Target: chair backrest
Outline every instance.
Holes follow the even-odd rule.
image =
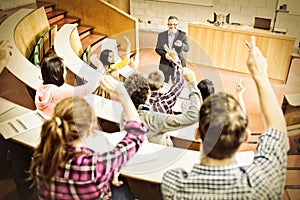
[[[55,25],[50,28],[50,29],[44,31],[35,46],[33,56],[33,61],[35,66],[40,67],[40,63],[41,63],[46,53],[52,48],[53,44],[52,39],[50,38],[55,37],[55,36],[57,32],[57,25]]]

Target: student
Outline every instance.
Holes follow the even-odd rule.
[[[113,98],[119,101],[122,105],[127,119],[125,130],[127,134],[117,145],[114,149],[105,153],[98,153],[84,146],[84,139],[92,134],[96,124],[96,118],[92,107],[82,98],[77,96],[65,98],[57,104],[53,113],[52,118],[44,122],[41,132],[41,141],[34,153],[30,170],[31,178],[35,180],[37,185],[40,199],[132,199],[127,196],[128,192],[123,191],[124,188],[111,188],[110,182],[112,181],[117,185],[121,185],[113,176],[119,172],[129,159],[133,157],[140,147],[144,139],[144,133],[148,130],[141,122],[138,114],[124,86],[109,76],[104,76],[100,83],[106,91],[111,92]]]
[[[189,110],[183,114],[177,115],[155,112],[152,111],[149,102],[150,92],[147,79],[141,74],[137,73],[132,74],[125,80],[124,85],[128,92],[138,112],[142,122],[148,126],[149,130],[147,134],[148,139],[150,142],[167,145],[173,145],[167,143],[168,135],[165,134],[166,132],[179,129],[195,123],[198,121],[198,113],[202,100],[200,93],[196,86],[196,79],[195,75],[193,71],[187,68],[183,68],[182,72],[185,79],[188,83],[189,89],[190,95],[189,93],[190,105]],[[122,115],[121,120],[120,127],[121,131],[123,129],[126,118]]]
[[[131,45],[129,39],[125,36],[124,35],[124,40],[127,45],[126,50],[126,55],[124,59],[122,61],[115,63],[115,59],[117,51],[114,53],[112,49],[104,49],[100,54],[100,58],[99,58],[105,68],[118,69],[120,69],[124,67],[130,63],[130,53]],[[103,46],[104,48],[104,45]]]
[[[164,73],[165,79],[164,81],[168,83],[171,75],[171,80],[173,79],[174,73],[174,69],[173,64],[170,59],[170,58],[166,56],[167,51],[166,53],[164,46],[167,45],[170,49],[174,48],[178,55],[180,60],[183,67],[187,67],[184,59],[183,52],[188,52],[189,50],[189,46],[187,37],[186,33],[178,29],[178,18],[175,16],[170,16],[168,19],[168,30],[165,31],[158,34],[158,37],[155,51],[160,57],[159,69]]]
[[[211,80],[207,79],[205,79],[201,80],[198,84],[197,87],[200,91],[203,101],[208,97],[213,94],[215,93],[215,88]]]
[[[253,163],[246,167],[239,167],[235,161],[235,154],[240,145],[247,137],[246,130],[248,123],[248,119],[245,113],[237,101],[230,95],[224,93],[220,93],[210,96],[203,104],[199,113],[199,127],[198,129],[201,133],[203,144],[201,150],[201,156],[200,163],[194,165],[191,172],[187,172],[182,169],[175,169],[167,171],[163,176],[161,187],[164,199],[281,199],[285,183],[285,176],[287,160],[287,153],[289,146],[284,116],[268,79],[267,72],[267,61],[255,45],[255,38],[252,36],[251,48],[247,62],[248,68],[257,87],[265,128],[259,140]]]
[[[174,66],[175,70],[174,72],[173,81],[172,79],[173,84],[170,89],[166,92],[160,92],[161,88],[163,87],[164,81],[164,75],[162,71],[160,70],[155,70],[149,73],[148,77],[147,78],[149,87],[151,91],[151,95],[149,101],[149,102],[152,107],[153,111],[170,114],[174,114],[172,109],[176,102],[177,98],[180,94],[183,89],[184,85],[184,80],[180,67],[180,61],[178,57],[176,52],[173,53],[175,53],[174,58],[174,62],[178,62],[178,66],[176,65]]]
[[[72,96],[84,96],[93,92],[94,92],[98,85],[101,78],[101,74],[100,67],[94,72],[92,79],[85,84],[80,86],[75,87],[65,83],[65,80],[67,72],[66,68],[63,62],[63,59],[57,56],[52,56],[54,57],[49,57],[44,59],[41,66],[41,70],[42,78],[43,82],[38,86],[35,98],[35,104],[37,108],[45,114],[51,116],[55,106],[58,102],[64,98]]]

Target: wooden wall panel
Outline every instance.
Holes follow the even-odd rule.
[[[244,39],[250,42],[250,38],[252,35],[256,36],[256,42],[261,51],[268,61],[268,74],[270,78],[285,82],[288,74],[290,57],[292,53],[295,40],[294,38],[272,33],[267,31],[254,29],[248,30],[238,30],[237,28],[225,27],[218,27],[210,25],[193,24],[189,24],[189,29],[188,36],[204,49],[216,64],[216,67],[229,70],[245,73],[249,73],[246,63],[248,53],[248,49],[244,43]]]

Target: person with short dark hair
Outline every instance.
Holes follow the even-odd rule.
[[[167,55],[167,53],[163,45],[167,45],[170,49],[175,49],[178,55],[180,60],[183,67],[186,67],[186,63],[183,54],[183,52],[188,52],[189,50],[189,46],[187,37],[186,33],[178,29],[178,18],[175,16],[170,16],[168,19],[168,30],[165,31],[158,34],[158,37],[156,46],[155,50],[158,55],[159,53],[160,59],[159,68],[164,74],[165,78],[164,82],[169,82],[171,75],[171,80],[173,79],[174,73],[174,65],[173,63]]]
[[[168,170],[163,176],[161,184],[162,193],[164,199],[250,199],[281,199],[284,190],[287,159],[287,153],[289,149],[289,144],[286,132],[286,125],[284,116],[268,79],[267,70],[267,61],[256,46],[254,37],[252,37],[251,48],[247,62],[248,68],[257,87],[265,129],[259,139],[253,162],[248,166],[244,167],[238,166],[235,160],[235,156],[238,148],[247,138],[248,117],[239,103],[233,96],[223,93],[218,93],[210,96],[204,101],[199,113],[199,124],[198,131],[203,142],[201,146],[201,155],[200,162],[195,164],[190,173],[182,169],[176,169]]]

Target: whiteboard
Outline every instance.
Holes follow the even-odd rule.
[[[212,7],[214,4],[214,0],[150,0],[153,1],[161,2],[174,3],[187,4],[194,5],[203,6]]]

